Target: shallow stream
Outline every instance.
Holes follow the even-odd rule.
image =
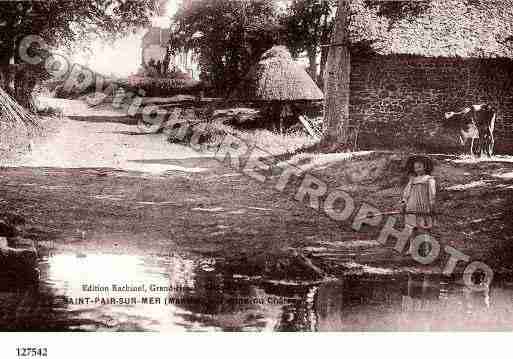
[[[48,254],[39,262],[40,278],[35,284],[12,284],[5,282],[0,289],[0,329],[6,331],[59,331],[64,330],[95,331],[323,331],[454,330],[513,330],[513,282],[496,281],[488,291],[470,292],[456,283],[447,283],[441,276],[420,274],[399,276],[370,274],[348,276],[340,279],[321,283],[274,282],[218,272],[215,258],[188,257],[176,254],[160,255],[72,252],[62,251]]]

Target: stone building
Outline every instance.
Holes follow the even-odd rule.
[[[369,48],[354,50],[351,60],[350,107],[350,120],[360,125],[360,148],[410,148],[414,150],[447,151],[462,150],[454,133],[447,132],[442,125],[445,112],[458,110],[469,105],[488,102],[498,110],[495,129],[496,139],[496,150],[500,153],[513,153],[513,59],[512,47],[504,40],[508,33],[512,33],[511,21],[497,9],[479,10],[466,8],[462,0],[433,0],[434,4],[431,10],[411,21],[401,21],[391,29],[374,29],[375,40]],[[379,24],[374,18],[373,25]]]
[[[350,117],[353,121],[361,123],[361,147],[408,147],[433,151],[459,150],[459,143],[454,133],[447,132],[442,125],[445,112],[456,111],[473,104],[490,103],[498,110],[495,128],[496,148],[498,152],[513,153],[513,62],[509,59],[494,59],[431,57],[403,54],[377,55],[364,58],[353,58],[350,89]]]

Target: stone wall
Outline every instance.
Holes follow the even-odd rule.
[[[448,111],[457,111],[466,106],[486,102],[493,104],[498,109],[496,124],[496,151],[502,153],[513,153],[513,61],[508,59],[427,58],[419,56],[401,55],[384,56],[376,55],[362,58],[353,55],[352,62],[350,112],[352,121],[361,124],[360,148],[407,148],[433,151],[448,152],[462,150],[457,140],[457,134],[443,127],[444,113]]]

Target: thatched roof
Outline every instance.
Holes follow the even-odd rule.
[[[355,7],[352,32],[354,41],[365,39],[374,39],[374,49],[377,53],[385,55],[394,54],[404,54],[419,55],[429,57],[483,57],[488,58],[513,56],[513,46],[507,40],[513,32],[513,0],[507,0],[484,2],[480,5],[469,6],[469,0],[432,0],[427,11],[418,16],[403,19],[394,24],[391,29],[388,29],[389,22],[382,17],[378,16],[376,10],[370,10],[362,5],[364,0],[353,0],[350,5]]]
[[[232,97],[246,100],[261,101],[295,101],[322,100],[324,97],[322,92],[305,70],[295,63],[290,53],[286,47],[282,46],[275,46],[263,54],[259,62],[252,67],[245,79],[236,90]]]

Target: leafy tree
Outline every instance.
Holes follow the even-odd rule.
[[[333,18],[336,0],[293,0],[287,9],[287,13],[282,17],[282,22],[286,30],[286,42],[293,56],[298,57],[301,53],[306,52],[309,62],[309,66],[308,71],[313,79],[317,79],[319,84],[323,84],[323,75],[328,53],[328,48],[320,45],[328,43],[333,26]],[[317,75],[317,56],[321,53],[320,71]]]
[[[273,0],[194,0],[185,2],[174,17],[174,34],[170,40],[169,52],[185,50],[194,50],[199,56],[199,61],[203,76],[221,93],[225,92],[237,84],[247,72],[252,64],[268,49],[277,41],[279,30],[277,9]]]
[[[43,38],[50,47],[66,46],[70,48],[79,42],[86,43],[94,37],[99,37],[112,40],[134,30],[139,27],[148,25],[152,16],[159,10],[160,0],[34,0],[0,2],[0,71],[3,75],[3,86],[8,88],[9,93],[14,93],[19,101],[25,104],[37,81],[31,81],[28,87],[26,79],[22,81],[16,81],[16,77],[27,69],[15,71],[13,80],[10,64],[21,64],[17,48],[21,40],[28,35],[37,35]],[[40,69],[32,69],[34,73],[40,73]],[[22,87],[22,95],[15,87]]]

